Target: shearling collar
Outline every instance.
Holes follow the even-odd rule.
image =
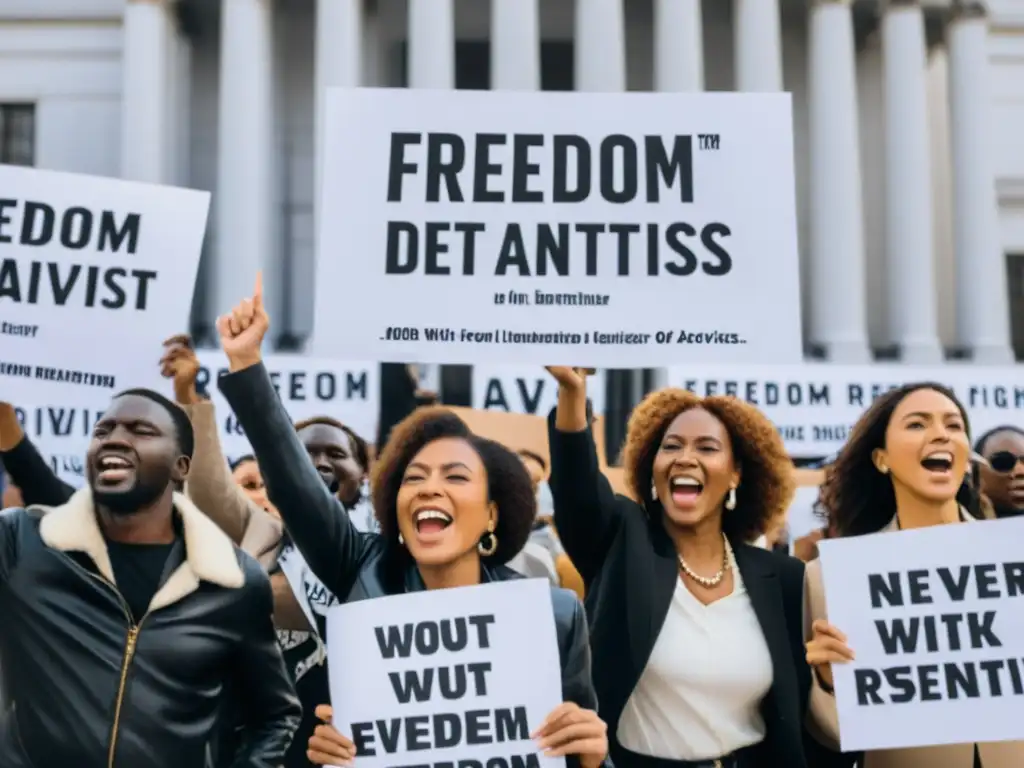
[[[230,539],[185,496],[175,492],[173,502],[183,530],[186,558],[164,583],[152,599],[148,610],[153,611],[174,604],[198,589],[201,580],[227,588],[240,588],[244,583],[244,575]],[[35,507],[45,512],[40,524],[40,536],[47,546],[65,552],[81,552],[91,558],[101,576],[117,587],[105,540],[97,521],[90,489],[84,488],[77,492],[62,506],[53,508]]]

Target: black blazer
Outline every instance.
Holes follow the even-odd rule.
[[[600,470],[591,432],[565,433],[554,428],[554,411],[549,418],[551,473],[549,483],[554,501],[554,520],[561,542],[585,582],[587,615],[590,621],[594,681],[602,718],[607,722],[613,760],[620,766],[629,763],[616,758],[618,722],[625,706],[645,668],[668,611],[678,578],[677,552],[660,521],[651,521],[643,508],[627,498],[616,495]],[[773,684],[761,707],[766,726],[766,738],[757,753],[758,767],[815,768],[828,762],[830,754],[809,743],[816,756],[810,760],[805,752],[806,734],[803,725],[811,684],[810,670],[804,659],[802,621],[803,563],[793,558],[732,541],[737,564],[768,645],[774,668]]]

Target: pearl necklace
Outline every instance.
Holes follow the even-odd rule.
[[[712,577],[704,577],[694,572],[687,564],[681,554],[677,555],[678,560],[680,567],[685,574],[702,586],[706,588],[712,588],[721,584],[727,572],[731,569],[732,555],[731,547],[728,540],[723,533],[724,553],[722,566],[718,572]]]

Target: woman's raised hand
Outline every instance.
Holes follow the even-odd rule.
[[[232,311],[219,317],[217,321],[217,328],[223,349],[228,359],[232,371],[240,370],[260,362],[262,341],[269,327],[269,318],[263,303],[262,275],[258,272],[252,297],[244,300],[237,304]]]
[[[595,711],[584,709],[572,702],[563,702],[551,712],[532,735],[541,751],[547,756],[554,757],[573,755],[578,757],[582,768],[596,768],[601,765],[608,754],[607,726]]]
[[[197,377],[201,366],[189,336],[182,334],[171,337],[164,341],[164,354],[160,361],[161,373],[164,378],[172,379],[175,396],[178,403],[184,405],[190,405],[200,401],[196,388]]]
[[[562,366],[547,366],[546,369],[556,380],[560,387],[572,390],[584,390],[586,385],[586,374],[582,369]]]
[[[806,659],[809,665],[814,669],[820,680],[831,690],[833,684],[832,663],[846,663],[854,659],[854,653],[847,645],[847,638],[843,633],[823,619],[816,619],[812,625],[812,639],[806,643]]]
[[[316,716],[325,724],[317,726],[309,740],[308,745],[307,756],[313,764],[331,766],[353,766],[356,751],[354,743],[349,739],[338,732],[332,724],[333,711],[330,705],[319,705],[315,711]]]

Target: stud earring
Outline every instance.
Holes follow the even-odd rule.
[[[656,487],[652,482],[651,491],[651,499],[653,500],[657,500],[657,491]]]
[[[727,495],[726,500],[724,505],[727,510],[734,510],[737,504],[736,491],[736,487],[730,487],[729,491]]]
[[[403,537],[401,533],[399,533],[398,536],[398,542],[400,546],[404,546],[405,542]]]

